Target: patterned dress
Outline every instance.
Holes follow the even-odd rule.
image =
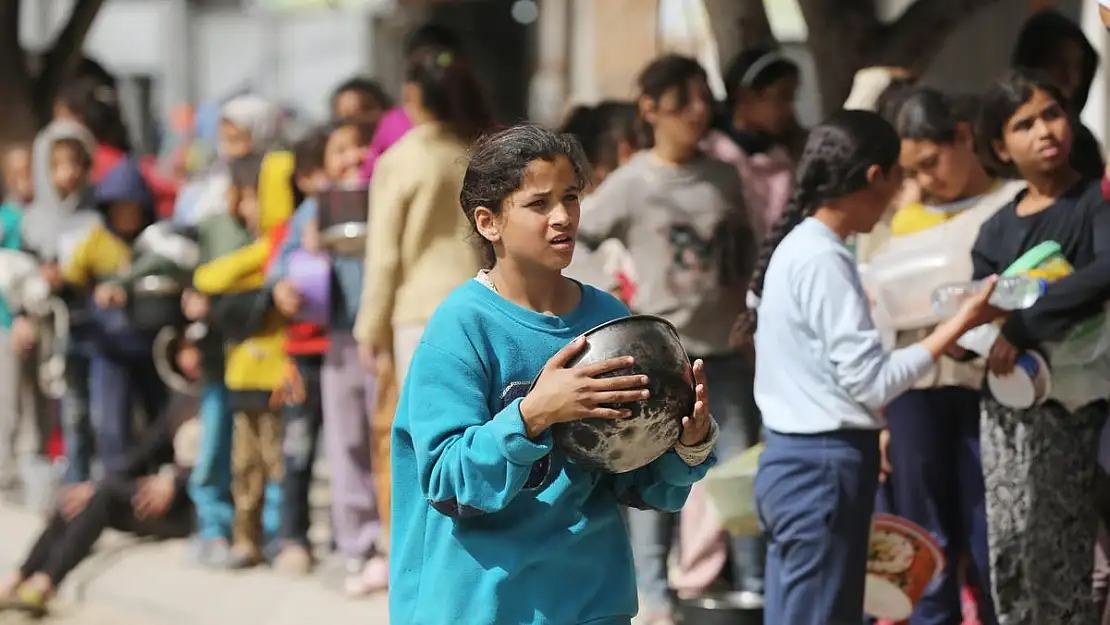
[[[1004,407],[988,396],[982,401],[981,450],[986,493],[992,589],[1000,625],[1096,625],[1100,620],[1090,586],[1098,524],[1094,493],[1100,432],[1107,418],[1107,401],[1092,402],[1072,413],[1055,401],[1021,411]]]

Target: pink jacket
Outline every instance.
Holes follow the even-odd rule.
[[[763,240],[780,216],[790,196],[793,180],[793,164],[785,148],[776,146],[767,153],[748,155],[725,133],[713,129],[703,142],[702,147],[706,154],[735,166],[742,182],[750,221],[759,240]]]
[[[362,177],[364,181],[369,181],[372,177],[373,170],[377,160],[385,151],[403,137],[413,126],[411,122],[401,107],[395,107],[384,114],[379,122],[369,147],[369,153],[363,166]]]

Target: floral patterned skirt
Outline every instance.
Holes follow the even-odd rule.
[[[1100,432],[1107,418],[1108,402],[1093,402],[1072,413],[1054,401],[1026,410],[1008,409],[987,396],[982,403],[981,444],[988,521],[992,593],[996,604],[1000,625],[1095,625],[1100,621],[1090,585],[1099,518],[1093,498]]]

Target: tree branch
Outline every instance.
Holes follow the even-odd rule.
[[[76,0],[68,20],[43,59],[42,70],[35,85],[34,96],[36,107],[40,108],[48,106],[70,72],[80,60],[84,41],[92,26],[105,0]]]
[[[882,27],[871,60],[876,64],[904,67],[919,71],[924,69],[943,45],[946,39],[960,22],[979,10],[999,0],[916,0],[897,20],[890,24]]]

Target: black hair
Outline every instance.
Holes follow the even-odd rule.
[[[294,161],[294,177],[313,174],[323,168],[326,146],[329,134],[325,128],[312,130],[294,144],[292,150]]]
[[[894,121],[895,128],[902,139],[921,141],[929,141],[940,144],[951,144],[955,139],[960,124],[974,124],[979,102],[976,96],[952,96],[932,88],[918,88],[909,93],[900,107]]]
[[[463,53],[462,41],[457,32],[446,25],[434,22],[428,22],[411,32],[404,42],[403,51],[405,57],[409,57],[423,48],[432,47],[445,49],[458,54]]]
[[[774,225],[763,244],[755,271],[748,290],[757,297],[762,297],[766,269],[776,248],[792,230],[819,207],[869,187],[868,170],[875,165],[886,171],[896,164],[900,153],[900,140],[893,126],[876,113],[859,110],[839,110],[811,130],[795,171],[795,184],[789,201],[779,221]],[[738,321],[743,339],[749,340],[756,327],[755,310],[747,310]]]
[[[461,139],[469,143],[493,126],[493,116],[489,108],[484,88],[467,59],[452,49],[429,45],[418,50],[409,60],[405,75],[405,81],[418,87],[421,93],[422,105],[440,122],[446,125]]]
[[[50,153],[59,147],[64,147],[71,150],[76,154],[80,164],[87,171],[91,169],[92,163],[92,155],[89,153],[87,145],[83,142],[73,137],[64,137],[56,140],[52,143]]]
[[[324,148],[326,149],[327,140],[337,131],[348,128],[354,128],[358,134],[360,144],[367,145],[371,142],[374,131],[373,127],[357,119],[349,118],[340,118],[332,121],[325,125],[321,131],[324,137]]]
[[[742,90],[746,89],[758,92],[786,78],[797,78],[801,75],[798,65],[773,48],[754,48],[740,52],[728,66],[723,77],[726,90],[725,104],[730,114],[739,99]]]
[[[118,100],[118,94],[114,87],[106,85],[100,77],[88,76],[73,81],[64,86],[59,93],[58,101],[75,114],[100,143],[108,145],[126,153],[131,152],[132,148],[129,134],[123,120]]]
[[[1035,91],[1039,90],[1045,92],[1067,112],[1067,100],[1052,80],[1044,73],[1034,70],[1020,68],[1007,71],[983,96],[975,127],[981,153],[992,169],[1011,174],[1016,174],[1016,167],[1011,163],[1001,161],[994,149],[994,142],[1002,140],[1006,124],[1012,118],[1016,111],[1033,97]]]
[[[474,231],[481,246],[487,267],[492,267],[496,260],[492,244],[478,234],[474,213],[478,207],[485,207],[495,214],[500,214],[506,199],[521,186],[528,166],[537,159],[551,162],[560,157],[568,158],[579,185],[585,187],[589,181],[589,164],[580,144],[572,135],[554,132],[535,125],[520,125],[480,138],[473,146],[460,193],[461,206]]]
[[[704,68],[693,58],[675,54],[667,54],[652,61],[640,74],[637,81],[640,95],[656,102],[670,89],[677,88],[679,97],[678,103],[679,109],[684,108],[689,104],[691,96],[688,85],[689,81],[694,78],[708,79]],[[652,128],[641,117],[639,127],[643,147],[650,147],[654,145],[654,134]]]
[[[909,96],[916,89],[918,80],[916,76],[899,76],[891,79],[890,81],[876,100],[875,111],[887,121],[892,124],[896,124],[896,120],[902,105]]]
[[[600,133],[599,114],[596,106],[578,105],[568,114],[559,131],[574,136],[579,142],[591,163],[595,162],[597,141]]]
[[[620,145],[625,143],[634,151],[640,148],[640,138],[637,130],[638,110],[635,103],[630,101],[604,101],[596,107],[598,119],[599,135],[596,147],[597,151],[595,164],[612,171],[620,165]]]
[[[330,110],[334,113],[336,102],[341,95],[348,92],[354,92],[365,98],[369,98],[384,110],[392,107],[392,100],[378,82],[361,76],[356,76],[349,79],[340,84],[333,90],[329,99]]]
[[[232,186],[238,188],[248,188],[257,189],[259,185],[264,154],[260,153],[251,153],[233,160],[229,164],[229,172]]]

